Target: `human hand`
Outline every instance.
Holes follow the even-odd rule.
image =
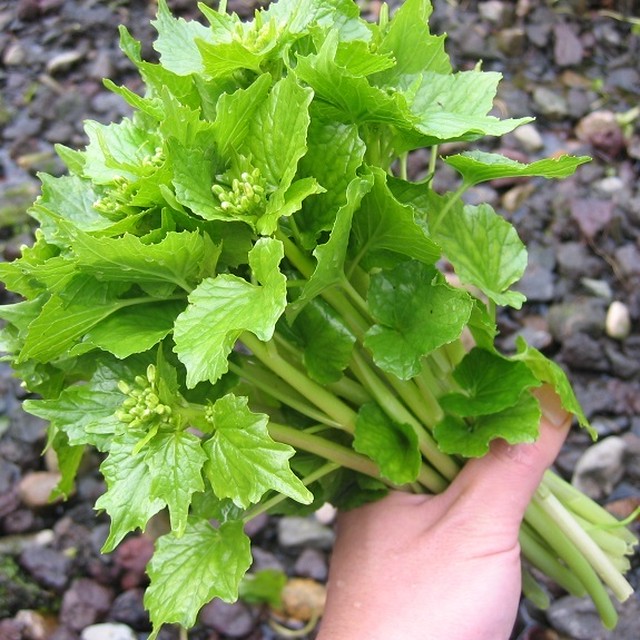
[[[503,640],[509,638],[515,621],[521,590],[520,551],[518,533],[524,512],[544,473],[556,457],[569,430],[571,418],[561,407],[559,399],[550,387],[544,387],[536,392],[543,410],[539,439],[535,444],[510,446],[505,441],[494,441],[488,456],[469,461],[448,489],[437,497],[394,492],[382,500],[340,515],[329,577],[327,602],[318,640]]]

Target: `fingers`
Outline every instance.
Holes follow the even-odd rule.
[[[517,528],[528,505],[540,482],[545,471],[553,462],[560,450],[571,425],[571,416],[562,407],[558,397],[550,386],[545,386],[536,391],[542,410],[539,438],[534,444],[509,445],[503,440],[493,442],[489,453],[482,458],[469,461],[449,489],[451,499],[471,505],[481,505],[482,512],[492,518],[498,518],[502,525],[512,525]]]

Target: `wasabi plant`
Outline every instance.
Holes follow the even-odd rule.
[[[0,264],[0,278],[24,300],[1,308],[3,350],[33,397],[24,403],[28,411],[49,421],[48,443],[57,453],[61,475],[57,493],[68,496],[86,447],[100,451],[107,492],[95,503],[112,521],[104,553],[166,508],[172,530],[159,538],[148,568],[150,583],[145,598],[156,637],[163,623],[193,626],[200,608],[214,597],[234,601],[253,559],[243,524],[262,512],[308,514],[327,501],[343,509],[379,498],[391,488],[421,492],[442,492],[469,457],[482,456],[496,437],[515,444],[536,439],[542,411],[532,390],[550,384],[584,428],[590,428],[562,369],[521,339],[514,354],[501,354],[495,346],[497,306],[522,307],[525,297],[512,287],[524,273],[527,252],[513,227],[488,205],[464,205],[464,191],[484,181],[509,177],[563,178],[589,158],[564,156],[524,164],[476,149],[441,157],[440,145],[503,135],[531,119],[498,119],[490,113],[501,75],[480,70],[453,71],[442,37],[429,32],[430,1],[407,0],[391,18],[385,5],[376,24],[364,21],[352,0],[279,0],[249,21],[200,5],[208,25],[173,18],[164,0],[159,0],[156,27],[159,64],[141,59],[140,45],[122,26],[121,47],[145,81],[145,95],[105,82],[133,108],[133,116],[111,124],[86,123],[88,145],[81,151],[58,147],[69,175],[41,177],[43,191],[29,212],[39,224],[35,242],[16,262]],[[528,569],[534,565],[571,593],[591,595],[607,628],[616,624],[607,588],[621,601],[632,592],[623,576],[635,539],[619,522],[552,472],[547,473],[521,528],[525,593],[544,606],[545,595]],[[431,158],[425,178],[413,182],[407,175],[407,155],[425,147]],[[436,193],[432,179],[443,163],[461,176],[453,192]],[[462,286],[448,284],[449,269]]]

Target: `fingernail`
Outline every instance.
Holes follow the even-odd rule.
[[[543,417],[553,425],[559,428],[565,426],[572,415],[563,408],[560,398],[551,385],[546,384],[541,387],[532,391],[540,403]]]

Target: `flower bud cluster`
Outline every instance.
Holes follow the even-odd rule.
[[[165,155],[163,151],[162,147],[156,147],[154,155],[148,155],[144,157],[142,161],[142,165],[146,167],[152,167],[156,168],[161,167],[165,160]]]
[[[171,407],[162,403],[159,398],[156,380],[156,369],[154,365],[149,365],[146,376],[135,376],[133,387],[123,381],[119,381],[118,386],[121,392],[128,396],[115,415],[121,421],[128,424],[132,428],[148,427],[153,423],[159,422],[169,424],[172,420],[172,411]]]
[[[109,218],[120,217],[116,215],[121,211],[122,205],[126,204],[130,197],[129,190],[130,184],[128,180],[121,176],[114,178],[113,186],[104,195],[93,202],[92,207]]]
[[[244,171],[240,174],[240,178],[232,178],[230,188],[226,188],[220,184],[212,185],[212,191],[219,201],[221,207],[224,211],[237,216],[250,217],[257,217],[263,211],[266,198],[265,187],[265,182],[261,175],[259,168],[255,168],[250,171]]]

